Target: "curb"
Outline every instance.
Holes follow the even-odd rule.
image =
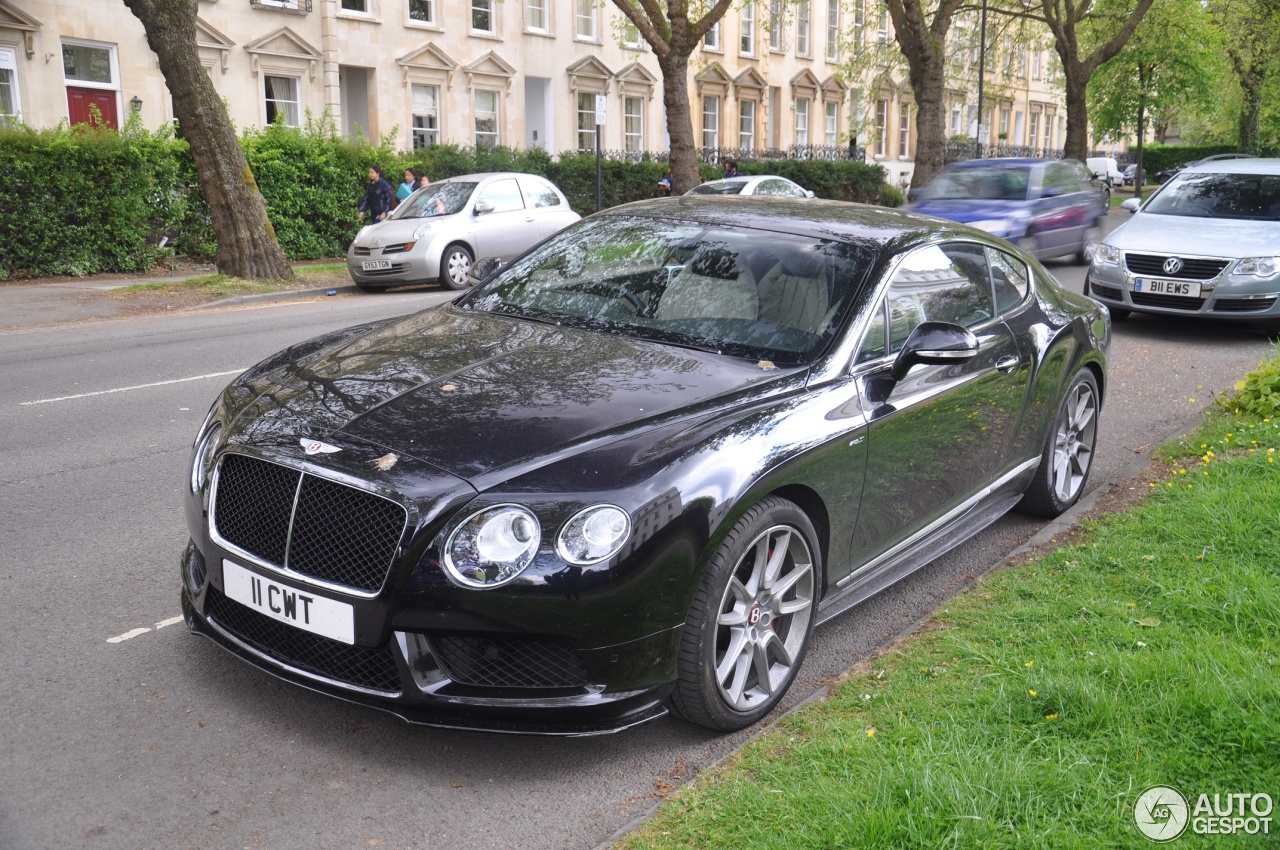
[[[327,296],[353,293],[361,291],[354,285],[303,290],[296,290],[241,296],[234,296],[203,304],[184,308],[175,312],[194,312],[213,308],[249,304],[295,301]]]
[[[1012,564],[1024,555],[1077,525],[1081,519],[1091,511],[1104,492],[1134,479],[1149,465],[1152,453],[1167,442],[1190,433],[1204,420],[1202,413],[1181,420],[1174,430],[1161,439],[1155,441],[1115,475],[1095,488],[1064,513],[1048,523],[1026,541],[1016,547],[978,576],[989,574]],[[690,786],[706,773],[724,765],[748,744],[767,733],[785,717],[828,696],[832,686],[821,685],[799,702],[769,721],[723,757],[707,765],[670,795],[663,797],[617,830],[603,842],[593,846],[590,850],[608,850],[655,815],[658,809],[673,795]],[[877,650],[887,650],[910,637],[935,615],[933,610],[914,621],[883,643]],[[959,592],[965,592],[975,585],[970,584]]]

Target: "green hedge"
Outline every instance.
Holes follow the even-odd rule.
[[[1238,148],[1233,145],[1199,145],[1169,146],[1152,144],[1143,147],[1143,167],[1146,174],[1153,175],[1162,170],[1216,154],[1237,152]],[[1262,151],[1261,156],[1277,156],[1277,151]]]
[[[0,128],[0,277],[145,271],[171,252],[208,260],[215,252],[216,240],[187,143],[167,128],[148,133],[133,116],[120,132],[80,126],[38,130],[21,127]],[[357,230],[356,212],[370,164],[382,165],[389,181],[397,186],[406,167],[415,167],[435,180],[475,172],[510,170],[544,175],[564,191],[573,209],[584,216],[596,210],[595,156],[567,153],[554,160],[543,150],[481,149],[442,145],[400,154],[385,144],[373,145],[340,139],[329,120],[309,121],[302,130],[276,126],[245,132],[240,139],[283,251],[292,260],[342,256]],[[789,160],[739,163],[744,174],[774,173],[790,178],[824,198],[894,204],[893,192],[886,193],[882,167],[866,163]],[[666,163],[607,160],[601,165],[604,207],[658,196],[658,182],[667,171]],[[721,176],[721,168],[701,165],[704,180]]]

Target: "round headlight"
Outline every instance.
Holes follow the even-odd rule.
[[[221,431],[221,426],[220,422],[215,422],[204,430],[203,434],[199,439],[193,454],[191,474],[191,487],[193,493],[198,493],[207,479],[218,438]]]
[[[445,547],[443,562],[450,576],[465,586],[480,588],[496,587],[513,579],[531,563],[540,546],[541,530],[537,518],[525,508],[514,505],[501,505],[485,509],[469,517],[451,534]]]
[[[631,525],[629,515],[620,508],[610,505],[598,505],[579,512],[566,522],[558,535],[556,549],[561,558],[573,565],[591,565],[606,560],[614,555],[622,548],[629,536]]]
[[[430,233],[433,225],[429,222],[425,222],[417,227],[412,234],[415,241],[420,240]]]

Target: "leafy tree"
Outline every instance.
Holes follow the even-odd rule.
[[[611,0],[614,4],[635,27],[653,51],[663,78],[663,94],[670,144],[670,165],[673,183],[673,194],[682,194],[700,183],[697,166],[688,92],[688,77],[690,57],[710,29],[723,18],[733,0],[717,0],[710,6],[708,0]]]
[[[1275,48],[1280,39],[1280,0],[1215,0],[1209,7],[1224,36],[1224,47],[1240,91],[1241,105],[1237,123],[1237,141],[1240,151],[1258,151],[1261,145],[1260,128],[1265,103],[1264,96],[1271,88],[1280,63]]]
[[[173,99],[175,112],[189,145],[195,168],[209,206],[212,226],[219,242],[214,262],[221,273],[249,279],[287,279],[293,274],[269,222],[264,202],[224,106],[200,61],[196,40],[197,0],[125,0],[125,4],[143,24],[148,42],[158,59],[160,68]]]

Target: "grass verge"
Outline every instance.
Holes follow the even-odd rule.
[[[828,699],[786,717],[721,768],[709,772],[666,802],[653,819],[619,843],[622,848],[862,848],[1147,847],[1152,843],[1137,830],[1133,808],[1140,792],[1154,785],[1174,786],[1195,806],[1199,794],[1265,793],[1280,802],[1280,472],[1278,423],[1224,407],[1198,432],[1161,449],[1164,472],[1142,505],[1089,524],[1081,541],[1026,564],[987,575],[975,589],[948,602],[921,633],[849,674]],[[1199,836],[1189,827],[1178,843],[1193,846],[1279,846],[1280,809],[1267,835]]]
[[[113,297],[132,298],[165,298],[178,299],[186,303],[199,303],[231,297],[351,285],[345,262],[323,262],[294,265],[294,278],[286,281],[259,281],[242,279],[216,273],[183,279],[136,284],[113,291]]]

